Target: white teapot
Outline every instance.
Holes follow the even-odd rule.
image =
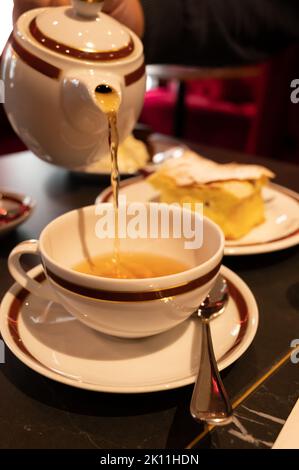
[[[121,101],[118,118],[118,124],[121,141],[127,137],[134,127],[142,107],[145,89],[145,69],[142,43],[134,33],[101,11],[104,1],[94,0],[72,0],[72,7],[41,8],[29,11],[20,17],[3,55],[1,74],[5,84],[5,110],[14,129],[27,146],[40,158],[52,163],[70,168],[83,168],[93,161],[108,153],[108,131],[107,118],[100,110],[96,103],[95,89],[100,85],[109,85],[118,93]]]

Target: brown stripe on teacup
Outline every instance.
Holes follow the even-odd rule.
[[[57,53],[78,59],[81,59],[91,61],[109,61],[116,60],[128,57],[134,50],[134,43],[131,37],[129,43],[125,46],[121,48],[116,50],[104,51],[89,51],[73,48],[62,43],[56,41],[50,38],[43,33],[39,28],[36,21],[35,17],[31,22],[29,28],[31,34],[34,38],[37,41],[45,47]]]
[[[35,55],[28,51],[12,36],[10,40],[10,43],[14,51],[21,59],[24,62],[29,66],[46,76],[53,79],[59,79],[62,73],[62,70],[55,66],[35,56]],[[143,77],[145,73],[145,63],[144,63],[134,71],[124,76],[125,85],[129,86],[133,84]]]
[[[184,294],[202,286],[214,278],[217,274],[221,266],[221,261],[215,268],[206,274],[198,278],[184,284],[168,288],[145,291],[137,292],[139,291],[114,291],[92,288],[79,285],[64,279],[57,275],[47,268],[46,269],[47,274],[50,279],[59,286],[76,294],[96,300],[116,302],[139,302],[159,300],[160,299]]]

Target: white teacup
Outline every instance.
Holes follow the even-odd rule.
[[[219,272],[223,255],[224,239],[222,232],[217,225],[205,217],[201,220],[203,224],[203,243],[200,248],[186,249],[184,234],[179,238],[137,239],[125,238],[120,241],[120,251],[150,253],[169,257],[188,265],[191,269],[175,274],[147,279],[119,279],[99,277],[77,272],[72,268],[85,259],[113,252],[113,240],[107,238],[101,240],[96,236],[95,227],[99,218],[96,213],[94,205],[66,213],[54,220],[45,227],[40,236],[39,241],[33,240],[22,242],[13,249],[8,260],[9,270],[17,282],[33,294],[47,300],[57,302],[86,325],[104,333],[120,337],[135,338],[148,336],[163,332],[186,320],[197,308],[208,294]],[[44,272],[49,282],[41,284],[29,277],[20,264],[21,255],[30,253],[39,255],[42,261]],[[196,218],[202,218],[198,213],[192,213],[191,217],[194,223]],[[175,211],[182,213],[185,209],[175,207]],[[153,203],[148,203],[145,210],[149,211]],[[168,206],[164,205],[164,211],[168,211]]]

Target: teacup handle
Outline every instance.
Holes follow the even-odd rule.
[[[23,254],[32,254],[40,256],[40,252],[37,240],[29,240],[20,243],[13,249],[9,256],[8,261],[8,267],[11,274],[18,283],[24,288],[34,295],[48,301],[52,301],[59,302],[54,291],[49,287],[45,285],[38,282],[30,277],[26,271],[22,267],[20,260]]]

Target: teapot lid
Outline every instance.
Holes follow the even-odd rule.
[[[72,0],[73,7],[68,7],[48,8],[36,10],[37,14],[31,21],[29,25],[29,30],[34,39],[46,48],[68,57],[72,57],[78,59],[98,61],[109,61],[122,59],[128,57],[134,50],[134,42],[127,28],[109,16],[101,12],[104,2],[101,0]]]

